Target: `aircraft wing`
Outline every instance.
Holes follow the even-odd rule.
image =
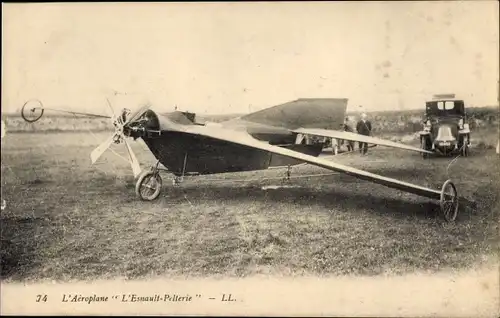
[[[351,167],[332,162],[332,161],[297,152],[292,150],[269,144],[255,139],[246,132],[235,131],[217,127],[196,126],[192,125],[180,125],[174,124],[167,129],[184,133],[203,136],[262,150],[292,158],[327,169],[343,173],[361,179],[418,195],[434,199],[439,200],[441,192],[437,190],[419,186],[409,183],[375,174]]]
[[[292,132],[306,134],[324,137],[328,137],[353,141],[362,142],[396,148],[414,151],[419,152],[432,154],[432,152],[420,148],[414,147],[400,143],[373,137],[361,135],[356,133],[350,132],[332,130],[322,129],[317,129],[300,128]]]

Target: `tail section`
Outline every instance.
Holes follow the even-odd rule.
[[[242,120],[267,125],[286,128],[292,130],[299,128],[312,128],[335,129],[339,129],[343,123],[345,118],[348,99],[342,98],[301,98],[299,99],[255,112],[241,117]]]

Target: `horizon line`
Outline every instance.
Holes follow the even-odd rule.
[[[361,113],[391,113],[406,112],[425,111],[425,107],[420,108],[395,109],[369,110],[356,110],[358,109],[350,110],[346,109],[346,114]],[[231,116],[252,114],[252,113],[267,109],[268,108],[264,108],[257,111],[252,112],[248,113],[244,112],[218,113],[199,113],[193,112],[201,117],[206,116]],[[11,111],[6,112],[2,110],[1,115],[12,116],[21,116],[21,110]],[[469,106],[465,109],[476,108],[474,109],[485,108],[500,108],[500,105]],[[44,116],[52,117],[56,117],[71,116],[70,114],[56,113],[51,114],[44,114]],[[158,111],[159,114],[172,112],[170,111],[166,111],[162,112]],[[188,110],[176,110],[182,112],[191,112]],[[81,115],[81,117],[85,117],[85,115]],[[72,109],[68,111],[73,111]]]

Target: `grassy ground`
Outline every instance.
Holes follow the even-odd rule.
[[[488,147],[476,147],[469,158],[459,158],[448,168],[452,158],[422,159],[418,154],[379,147],[372,148],[366,158],[354,153],[336,156],[333,160],[387,176],[435,188],[451,177],[464,197],[456,224],[445,224],[439,214],[436,202],[340,174],[293,180],[288,187],[261,188],[265,185],[281,185],[279,180],[250,181],[251,178],[282,177],[283,171],[276,170],[202,177],[186,181],[181,187],[173,188],[164,174],[164,191],[156,202],[141,202],[134,196],[134,181],[127,163],[111,152],[106,153],[96,166],[90,167],[89,154],[109,133],[37,133],[9,134],[2,141],[2,197],[8,203],[1,216],[2,262],[1,278],[8,281],[49,279],[65,281],[79,279],[120,277],[128,279],[151,276],[247,276],[256,274],[287,275],[397,274],[419,270],[430,271],[471,267],[497,256],[498,238],[500,172],[498,155]],[[132,144],[143,167],[150,165],[154,159],[141,142]],[[300,166],[293,170],[294,176],[328,172],[312,166]],[[483,131],[482,137],[493,140],[496,132]],[[124,156],[124,147],[119,145],[112,148]],[[215,178],[226,182],[214,183]]]

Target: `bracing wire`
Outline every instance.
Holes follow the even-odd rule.
[[[446,168],[446,174],[447,178],[450,178],[449,171],[450,167],[451,168],[461,155],[461,153],[464,147],[465,147],[465,142],[460,148],[457,156],[450,161]]]
[[[337,172],[330,172],[328,173],[324,173],[312,174],[293,176],[269,177],[265,178],[256,178],[228,179],[222,179],[216,178],[204,179],[202,180],[198,179],[198,181],[209,183],[222,183],[226,182],[228,183],[235,182],[233,183],[242,182],[253,182],[257,181],[257,182],[273,180],[280,180],[285,181],[291,179],[298,179],[315,177],[319,177],[335,175],[341,174]],[[354,147],[352,149],[335,155],[335,157],[359,151]],[[286,169],[286,166],[281,166],[279,167],[270,167],[269,170]],[[307,165],[311,165],[308,163],[301,163],[290,167],[298,167]]]

